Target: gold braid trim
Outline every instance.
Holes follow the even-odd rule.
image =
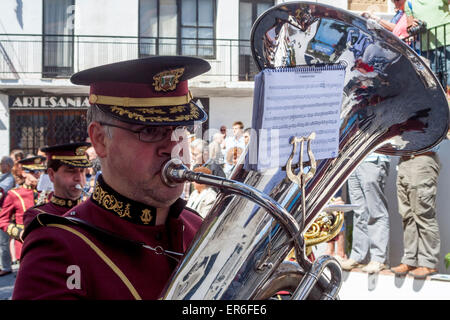
[[[57,160],[87,160],[87,156],[86,155],[76,156],[62,156],[54,155],[50,158]]]
[[[58,206],[62,207],[71,208],[81,203],[82,202],[81,198],[76,200],[66,199],[61,198],[57,196],[53,195],[51,199],[50,198],[50,202]]]
[[[24,202],[23,198],[21,197],[19,193],[18,194],[15,190],[11,190],[11,193],[15,194],[19,200],[22,206],[22,209],[24,213],[27,209]],[[31,190],[31,187],[30,188]]]
[[[117,200],[115,196],[108,193],[102,187],[97,184],[92,195],[93,199],[103,206],[103,207],[116,213],[122,218],[127,217],[131,218],[130,211],[130,204],[127,204],[124,209],[124,202]]]
[[[116,113],[121,116],[127,115],[128,118],[144,122],[148,121],[153,122],[176,122],[194,120],[198,119],[199,115],[199,111],[197,107],[191,106],[190,114],[184,115],[178,115],[173,118],[169,117],[155,116],[145,116],[141,114],[122,108],[118,106],[113,106],[111,109],[112,112]],[[178,106],[175,108],[171,108],[170,111],[171,114],[176,113],[180,111],[182,107],[184,112],[184,106]],[[145,114],[147,109],[139,109]]]
[[[24,227],[24,225],[17,224],[13,223],[10,223],[7,228],[7,234],[13,238],[19,241],[22,241],[20,237],[20,233],[23,231]]]
[[[188,102],[192,100],[192,95],[190,91],[185,95],[181,96],[165,97],[141,98],[119,97],[90,94],[89,101],[92,104],[116,105],[126,107],[158,107],[163,105],[170,106],[190,103]]]
[[[91,200],[100,207],[130,222],[145,225],[154,225],[154,219],[156,215],[156,208],[144,204],[130,199],[118,193],[104,182],[103,177],[100,175],[97,181],[93,192],[91,196]]]
[[[120,279],[128,289],[132,295],[135,300],[142,300],[142,299],[137,291],[130,281],[126,276],[114,262],[97,246],[88,238],[84,235],[78,231],[70,227],[64,225],[58,224],[49,224],[46,226],[53,227],[63,229],[75,235],[85,242],[89,246],[105,263]]]
[[[74,160],[70,160],[64,159],[66,160],[61,159],[57,160],[61,162],[64,164],[75,167],[84,168],[91,167],[92,165],[92,163],[87,159]]]

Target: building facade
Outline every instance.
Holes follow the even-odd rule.
[[[88,88],[71,85],[69,78],[75,72],[103,64],[155,55],[184,55],[204,57],[213,66],[210,72],[191,81],[190,86],[194,95],[208,112],[210,116],[203,133],[207,139],[223,124],[230,129],[233,122],[239,120],[250,127],[253,89],[253,77],[258,71],[251,56],[250,33],[252,25],[258,16],[270,7],[284,1],[268,0],[78,0],[3,0],[0,4],[0,67],[0,106],[4,111],[0,116],[0,154],[8,154],[10,150],[19,148],[28,153],[36,153],[39,147],[62,142],[83,140],[87,137],[85,117],[87,106]],[[361,9],[382,3],[387,12],[388,0],[361,1],[319,1],[346,9],[350,7]]]

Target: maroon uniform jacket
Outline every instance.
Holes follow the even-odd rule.
[[[23,229],[24,221],[24,214],[26,210],[34,206],[38,193],[33,189],[25,187],[20,187],[8,191],[6,198],[4,200],[0,214],[0,228],[14,238],[18,240],[20,231]],[[21,255],[22,243],[18,241],[15,241],[15,248],[16,258],[20,259]]]
[[[94,236],[83,228],[75,226],[68,229],[63,226],[56,224],[32,228],[40,218],[39,214],[28,228],[23,249],[23,255],[14,288],[13,299],[99,299],[103,300],[122,299],[158,299],[177,263],[172,258],[141,247],[126,249],[117,244]],[[154,226],[155,209],[126,198],[111,189],[100,177],[90,199],[66,212],[65,217],[78,218],[121,237],[144,243],[152,247],[159,246],[164,249],[180,253],[184,253],[201,224],[202,220],[196,213],[183,209],[185,201],[180,199],[171,206],[166,225]]]
[[[26,226],[32,221],[34,217],[41,213],[48,213],[56,215],[61,216],[68,210],[81,203],[81,199],[75,200],[66,199],[58,197],[53,194],[48,202],[40,205],[37,205],[27,210],[24,214],[24,225]]]

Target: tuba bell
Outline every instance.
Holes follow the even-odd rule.
[[[346,73],[340,119],[339,154],[336,158],[318,160],[315,174],[306,184],[303,190],[287,178],[286,168],[279,168],[268,174],[244,169],[244,157],[240,158],[229,180],[190,171],[175,161],[166,164],[162,171],[167,184],[195,181],[217,187],[221,190],[216,201],[162,295],[163,299],[219,299],[230,300],[267,299],[278,290],[289,290],[295,299],[337,299],[342,280],[339,264],[332,257],[323,256],[312,262],[305,257],[303,233],[310,227],[331,198],[361,161],[373,151],[389,155],[409,155],[425,151],[435,146],[445,137],[448,130],[449,108],[443,89],[432,71],[410,47],[375,22],[334,7],[310,2],[289,2],[272,7],[261,15],[253,25],[251,39],[253,57],[259,69],[330,63],[345,63]],[[294,247],[299,263],[284,263],[285,258]],[[327,267],[330,271],[330,278],[323,272]]]

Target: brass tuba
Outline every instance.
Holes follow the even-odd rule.
[[[253,57],[259,69],[328,63],[345,63],[346,75],[340,119],[339,154],[337,158],[318,160],[315,174],[307,183],[302,194],[301,188],[289,180],[285,168],[279,168],[270,174],[243,169],[243,156],[233,171],[230,180],[192,172],[174,160],[163,167],[163,176],[168,184],[195,181],[219,187],[221,192],[186,254],[176,269],[162,296],[166,299],[266,299],[279,290],[287,288],[298,299],[313,298],[336,299],[341,285],[341,271],[338,263],[330,256],[323,256],[312,262],[305,258],[303,235],[338,189],[361,161],[374,150],[389,155],[406,155],[425,151],[438,144],[448,132],[449,108],[443,89],[430,69],[408,45],[373,21],[327,5],[305,2],[288,2],[271,8],[262,14],[254,24],[251,36]],[[298,265],[281,263],[293,247],[297,251]],[[330,269],[330,279],[323,272],[324,268]]]

